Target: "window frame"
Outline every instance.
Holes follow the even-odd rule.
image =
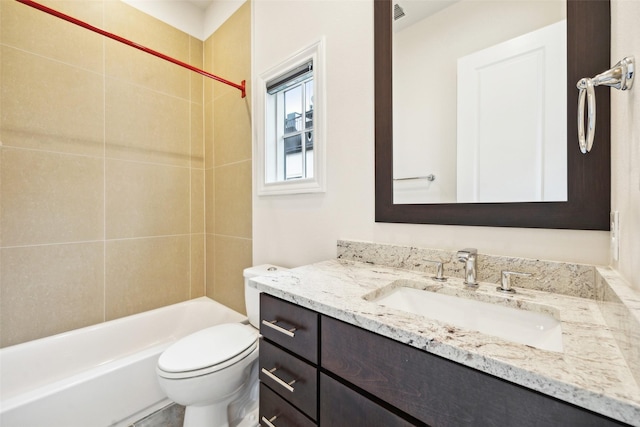
[[[260,106],[255,117],[254,152],[255,188],[258,196],[325,192],[325,104],[324,39],[320,39],[297,52],[285,60],[256,77],[255,105]],[[272,80],[310,61],[313,61],[313,160],[312,164],[313,172],[313,177],[275,181],[275,170],[270,170],[267,166],[267,161],[274,162],[273,158],[268,158],[269,153],[276,153],[276,161],[284,161],[284,143],[277,147],[277,140],[271,140],[269,135],[277,135],[276,120],[277,96],[267,94],[267,82]],[[305,132],[301,130],[302,144],[306,144],[305,139]]]

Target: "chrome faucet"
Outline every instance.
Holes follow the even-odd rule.
[[[469,287],[478,287],[477,278],[477,249],[473,248],[466,248],[457,252],[457,257],[458,261],[465,263],[465,279],[464,284]]]

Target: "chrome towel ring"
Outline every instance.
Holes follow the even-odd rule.
[[[593,80],[589,78],[583,78],[578,82],[577,86],[579,90],[578,105],[578,135],[579,145],[582,153],[585,154],[591,150],[595,133],[596,108],[594,87]],[[585,135],[584,123],[585,95],[588,107],[588,127]]]
[[[607,86],[622,90],[628,90],[632,88],[635,68],[635,60],[633,56],[624,58],[610,69],[592,78],[583,78],[578,81],[577,86],[579,90],[578,105],[578,139],[581,152],[585,154],[592,149],[595,132],[596,112],[595,86]],[[585,133],[585,102],[587,106],[587,127]]]

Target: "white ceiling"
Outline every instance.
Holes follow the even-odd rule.
[[[205,40],[247,0],[121,0],[140,10],[201,40]]]
[[[393,31],[396,32],[400,31],[427,17],[432,15],[461,0],[433,0],[429,1],[419,0],[394,0],[393,4],[399,4],[403,9],[406,15],[393,23]]]

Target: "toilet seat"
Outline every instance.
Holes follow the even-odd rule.
[[[159,358],[157,368],[158,375],[170,379],[184,379],[209,374],[223,369],[235,364],[249,355],[258,348],[258,331],[250,326],[237,323],[231,323],[214,326],[197,332],[179,340],[168,348]]]

